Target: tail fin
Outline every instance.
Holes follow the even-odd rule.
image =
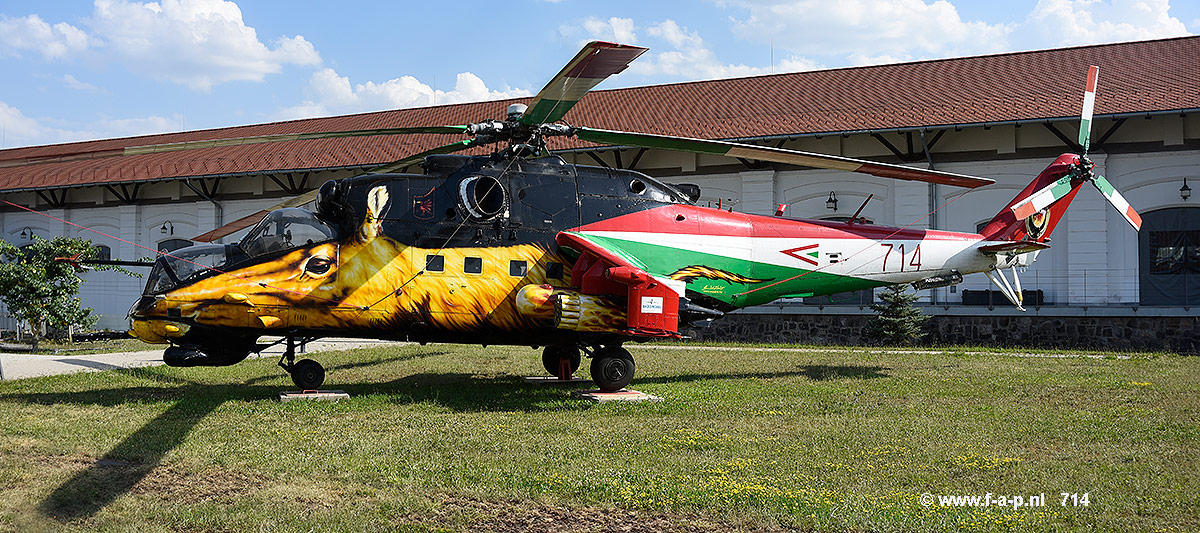
[[[1079,156],[1072,154],[1063,154],[1044,170],[988,223],[980,232],[986,240],[1000,240],[1007,241],[1030,240],[1038,242],[1045,242],[1065,212],[1068,206],[1078,192],[1083,180],[1070,182],[1070,192],[1046,208],[1023,219],[1017,219],[1011,208],[1020,202],[1066,175]]]

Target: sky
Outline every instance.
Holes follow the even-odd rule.
[[[599,89],[1183,36],[1200,33],[1200,1],[1162,0],[692,0],[688,1],[564,0],[423,2],[282,0],[36,1],[0,0],[0,148],[212,128],[383,110],[534,95],[587,41],[598,39],[645,46],[651,49],[623,73],[600,84]]]

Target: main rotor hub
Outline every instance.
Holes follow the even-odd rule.
[[[527,111],[528,107],[527,105],[519,103],[515,103],[508,106],[506,115],[508,120],[513,120],[517,119],[521,116]]]

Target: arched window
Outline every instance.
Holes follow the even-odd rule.
[[[107,261],[112,259],[111,248],[106,245],[95,245],[97,251],[94,259]]]
[[[174,238],[173,239],[169,239],[159,242],[157,248],[159,252],[169,253],[182,248],[190,246],[193,244],[190,240]]]
[[[1200,304],[1200,207],[1181,207],[1157,210],[1143,214],[1143,226],[1138,236],[1139,241],[1140,305],[1190,306]]]

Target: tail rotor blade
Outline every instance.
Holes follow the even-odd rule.
[[[1085,155],[1089,148],[1090,142],[1091,123],[1093,115],[1099,67],[1094,65],[1089,67],[1085,89],[1083,106],[1081,116],[1079,135],[1079,144],[1082,148]]]
[[[1096,174],[1092,182],[1106,198],[1131,225],[1135,230],[1139,230],[1142,224],[1142,220],[1139,214],[1133,209],[1125,198],[1114,188],[1110,182],[1101,175]]]
[[[1010,207],[1017,220],[1023,220],[1048,207],[1068,194],[1073,188],[1071,182],[1074,175],[1068,174],[1034,193],[1020,202]]]

